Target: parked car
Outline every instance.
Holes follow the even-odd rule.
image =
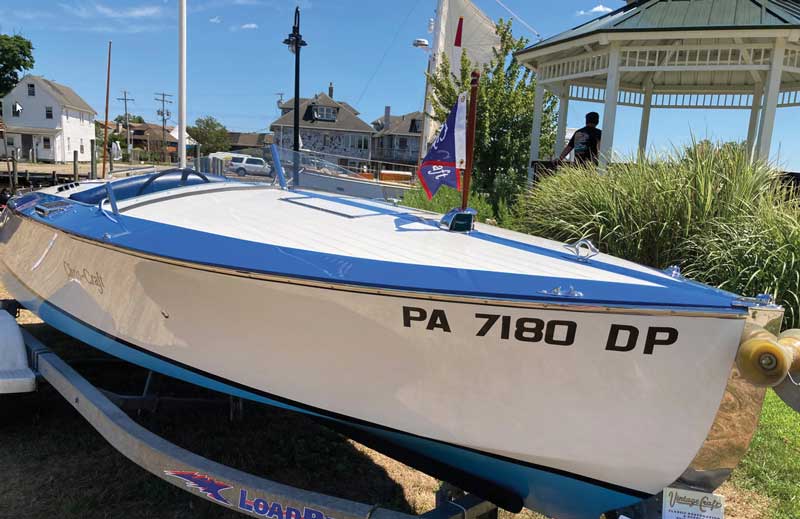
[[[270,165],[266,163],[264,159],[253,157],[234,156],[231,159],[226,169],[229,173],[235,173],[241,176],[250,175],[263,175],[267,176],[271,175],[271,169]]]

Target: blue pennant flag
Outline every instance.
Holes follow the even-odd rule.
[[[417,175],[429,199],[433,197],[441,186],[446,185],[461,190],[460,171],[465,168],[466,128],[466,101],[467,93],[462,93],[459,97],[457,103],[452,109],[441,129],[437,138],[432,145],[422,162]]]

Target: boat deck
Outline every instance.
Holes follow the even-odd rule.
[[[383,202],[299,189],[286,191],[259,184],[218,182],[181,187],[121,200],[117,203],[125,233],[111,224],[115,244],[155,255],[241,270],[389,288],[452,293],[490,298],[535,299],[631,305],[730,308],[734,295],[689,282],[655,270],[603,254],[581,262],[560,243],[478,223],[472,233],[455,233],[438,228],[439,215]],[[103,226],[88,225],[78,216],[69,214],[51,218],[49,223],[96,239]],[[96,206],[77,205],[86,210],[99,212]]]

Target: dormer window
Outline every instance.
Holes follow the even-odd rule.
[[[332,107],[316,106],[314,109],[314,118],[318,120],[329,121],[336,121],[337,109]]]
[[[420,130],[418,124],[418,120],[416,119],[412,119],[410,124],[410,128],[409,129],[410,133],[420,133]]]
[[[28,96],[35,96],[35,84],[33,83],[29,83],[28,82],[27,87]]]

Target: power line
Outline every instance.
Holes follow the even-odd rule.
[[[167,103],[171,104],[174,102],[166,98],[174,95],[163,93],[155,93],[156,96],[160,96],[160,98],[155,98],[155,101],[160,102],[162,107],[157,113],[162,119],[162,151],[164,160],[166,163],[166,121],[171,116],[171,112],[165,108]]]
[[[524,20],[515,13],[509,8],[500,0],[495,0],[497,4],[507,11],[510,15],[520,23],[527,28],[541,41],[542,38],[541,34]]]
[[[401,31],[413,12],[417,7],[421,0],[417,0],[417,1],[408,12],[405,18],[397,27],[397,29],[392,39],[386,48],[375,69],[363,89],[355,104],[358,107],[370,84],[377,74],[385,59],[389,51],[394,44]]]

